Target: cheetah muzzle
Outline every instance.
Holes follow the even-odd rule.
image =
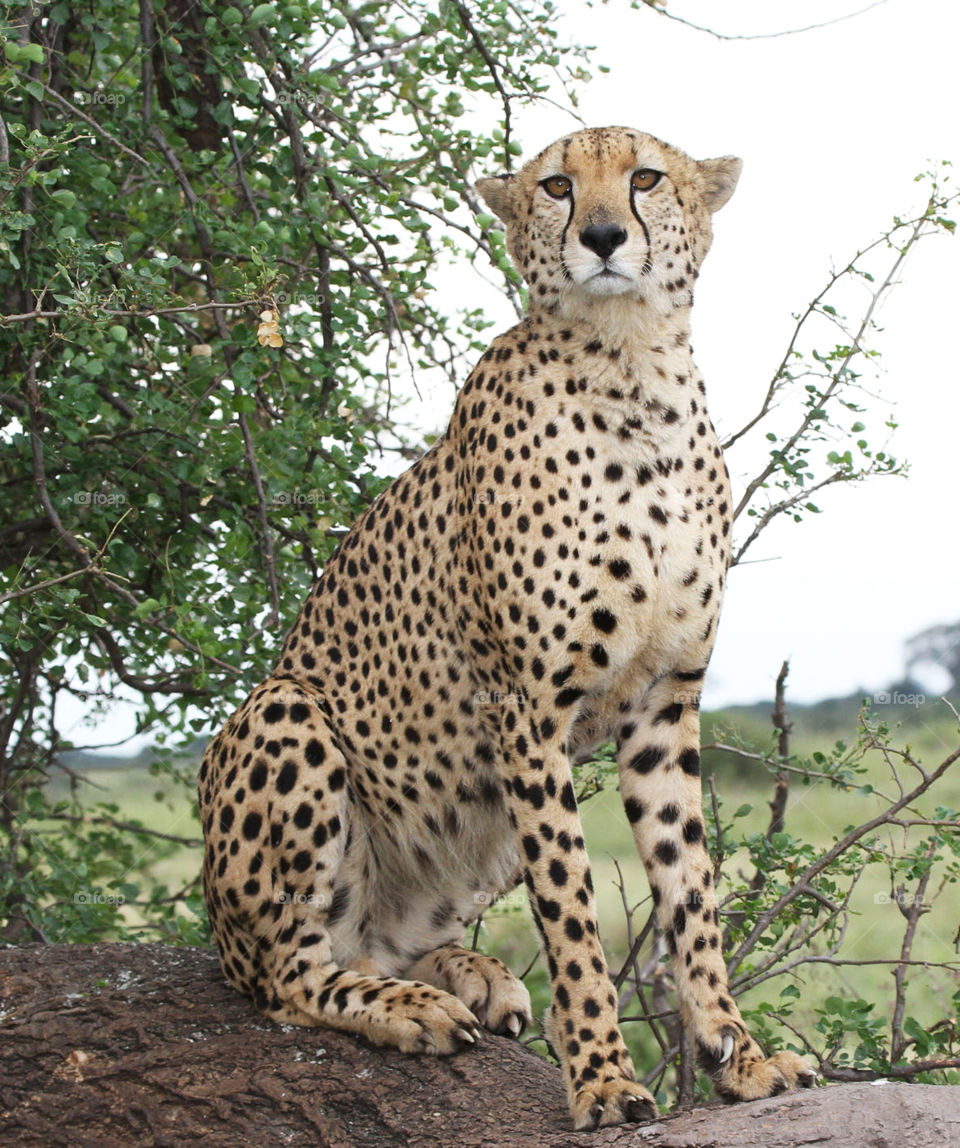
[[[742,165],[732,156],[699,162],[640,131],[611,128],[577,132],[549,146],[515,174],[479,181],[477,189],[505,225],[508,248],[529,289],[529,314],[490,346],[464,385],[444,436],[367,509],[328,562],[288,635],[273,675],[256,688],[208,748],[200,770],[206,901],[224,973],[264,1014],[281,1022],[343,1029],[404,1051],[447,1055],[475,1042],[481,1027],[516,1037],[531,1020],[529,994],[503,963],[462,948],[465,927],[495,898],[525,881],[553,985],[548,1035],[561,1064],[578,1130],[655,1116],[654,1098],[634,1078],[601,943],[570,764],[602,740],[616,738],[621,793],[671,954],[680,1010],[721,1095],[748,1100],[814,1082],[813,1070],[792,1052],[767,1058],[749,1035],[728,987],[701,807],[698,696],[713,644],[730,548],[730,484],[688,343],[692,289],[711,241],[711,216],[732,194]]]

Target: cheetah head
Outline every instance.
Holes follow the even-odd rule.
[[[731,156],[699,161],[651,136],[626,128],[585,129],[555,142],[524,165],[518,173],[479,180],[475,188],[506,226],[508,252],[529,286],[530,308],[570,317],[607,312],[615,299],[617,312],[642,310],[665,313],[691,304],[693,285],[712,238],[711,215],[731,197],[741,171],[741,160]]]

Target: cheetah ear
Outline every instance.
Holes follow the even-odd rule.
[[[712,214],[725,205],[735,190],[742,168],[742,160],[732,155],[718,158],[705,160],[698,163],[703,183],[705,205]]]
[[[480,179],[474,185],[475,189],[498,218],[506,224],[516,218],[516,213],[514,201],[515,177],[511,175],[499,176]]]

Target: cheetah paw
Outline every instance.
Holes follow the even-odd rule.
[[[590,1131],[596,1128],[626,1123],[643,1122],[656,1118],[658,1114],[656,1103],[650,1092],[641,1084],[625,1079],[620,1079],[596,1084],[575,1093],[571,1105],[575,1129],[579,1131]]]
[[[497,1034],[518,1037],[532,1021],[530,995],[524,984],[498,960],[475,954],[480,959],[462,972],[453,974],[452,990],[471,1010],[486,1028]]]
[[[427,990],[431,995],[416,996],[414,992],[409,993],[392,1018],[393,1039],[381,1043],[394,1043],[403,1053],[443,1056],[453,1055],[462,1049],[476,1044],[480,1039],[479,1021],[461,1001],[451,995]],[[426,986],[413,986],[420,989]]]
[[[438,969],[434,953],[410,968],[406,975],[440,986],[463,1002],[488,1030],[501,1035],[517,1037],[532,1021],[530,996],[524,984],[498,959],[462,949],[451,956],[446,956]]]
[[[719,1095],[731,1101],[767,1098],[797,1087],[810,1088],[817,1082],[817,1073],[803,1058],[792,1052],[784,1051],[765,1058],[760,1048],[752,1038],[727,1031],[723,1033],[719,1049],[713,1049],[701,1044],[701,1058],[705,1067],[711,1069],[716,1091]]]

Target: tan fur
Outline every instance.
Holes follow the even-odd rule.
[[[530,1020],[527,991],[501,963],[461,949],[465,926],[521,879],[527,884],[554,988],[548,1033],[564,1069],[575,1126],[585,1128],[650,1116],[654,1100],[634,1079],[597,930],[589,868],[569,765],[609,736],[618,739],[621,791],[671,949],[681,1010],[700,1053],[724,1095],[747,1099],[814,1080],[806,1063],[788,1052],[766,1061],[729,996],[701,812],[698,697],[715,632],[729,550],[730,487],[688,344],[693,285],[711,240],[710,214],[730,198],[741,164],[731,157],[699,162],[641,132],[612,128],[579,132],[552,145],[512,176],[480,181],[478,190],[506,224],[508,247],[530,290],[529,316],[493,343],[464,385],[446,435],[367,510],[328,563],[288,637],[276,668],[211,743],[200,772],[207,902],[225,974],[268,1015],[287,1022],[340,1027],[405,1050],[448,1053],[476,1040],[478,1024],[514,1035]]]

